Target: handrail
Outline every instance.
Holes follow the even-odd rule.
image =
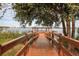
[[[24,47],[20,49],[16,54],[18,56],[22,55],[24,53],[25,56],[27,52],[24,51],[27,51],[28,47],[29,44],[34,40],[38,38],[38,35],[37,35],[32,38],[27,42],[26,42],[25,46],[22,46]]]
[[[29,37],[29,40],[31,36],[32,38],[32,35],[26,33],[26,34],[22,36],[12,40],[8,42],[1,45],[0,46],[0,55],[1,55],[10,49],[17,45],[22,43],[25,44]]]
[[[71,38],[69,38],[66,36],[62,36],[62,40],[64,37],[65,40],[63,41],[68,41],[66,42],[70,43],[78,48],[79,48],[79,41]]]
[[[25,43],[25,46],[22,46],[24,47],[20,49],[16,54],[17,56],[26,55],[28,50],[29,50],[29,44],[33,43],[33,41],[35,41],[38,37],[38,33],[32,33],[32,35],[29,34],[27,35],[27,34],[12,40],[8,42],[1,45],[0,46],[0,55],[2,55],[4,53],[18,44],[23,43]],[[79,48],[79,41],[68,37],[68,36],[61,35],[60,33],[52,32],[53,33],[49,32],[44,33],[46,34],[46,38],[50,39],[51,41],[52,39],[52,44],[54,44],[58,49],[58,54],[61,55],[60,52],[63,51],[63,55],[73,56],[71,55],[74,55],[70,52],[72,51],[67,50],[64,45],[63,43],[66,42],[69,44],[72,44],[74,47]],[[55,40],[54,37],[55,36],[59,37],[58,40]],[[29,35],[29,38],[28,36]]]
[[[65,55],[72,56],[72,53],[71,53],[62,45],[57,41],[52,38],[53,37],[46,36],[46,37],[54,42],[55,43],[51,43],[57,46],[55,47],[58,47],[58,55],[62,55],[60,53],[60,51],[63,51]]]
[[[67,36],[63,36],[59,34],[54,32],[55,36],[56,34],[57,36],[62,38],[62,40],[68,42],[68,43],[73,45],[77,47],[78,49],[79,45],[79,41],[68,37]]]
[[[25,40],[25,35],[24,35],[20,37],[12,40],[8,42],[1,45],[1,54],[2,54],[13,47],[20,43],[23,43]]]
[[[62,50],[64,55],[69,56],[73,56],[73,54],[69,51],[62,45],[60,47]]]
[[[67,42],[69,47],[67,47],[69,48],[69,52],[70,52],[74,55],[73,53],[75,53],[70,50],[75,48],[74,47],[79,49],[79,41],[68,37],[68,36],[61,35],[60,33],[53,32],[52,34],[57,36],[58,37],[60,38],[58,40],[65,48],[64,43],[65,42]],[[70,45],[71,45],[71,46],[70,47]],[[67,48],[66,48],[66,49],[67,49]]]

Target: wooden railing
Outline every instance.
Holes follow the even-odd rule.
[[[68,36],[65,36],[55,33],[54,34],[59,36],[59,40],[61,42],[61,45],[63,45],[66,49],[72,53],[72,55],[79,55],[79,41],[75,39],[70,38]],[[77,48],[75,49],[75,48]],[[76,50],[76,49],[78,49]],[[78,50],[78,51],[77,51]]]
[[[58,54],[61,55],[71,56],[74,55],[79,55],[79,51],[75,53],[76,52],[73,52],[76,51],[76,50],[73,49],[75,49],[75,48],[79,49],[79,41],[68,37],[66,36],[64,36],[55,32],[50,33],[52,34],[52,36],[48,36],[47,34],[47,38],[51,40],[52,40],[52,45],[55,45],[58,51]],[[71,45],[71,49],[70,50],[67,48],[70,48],[65,46],[67,45]],[[72,48],[73,50],[75,51],[73,51],[72,52]],[[65,42],[66,42],[66,43],[65,44]]]
[[[29,51],[29,44],[30,46],[33,42],[34,41],[38,38],[38,35],[37,35],[33,37],[28,41],[27,41],[24,47],[17,52],[16,56],[23,56],[21,55],[26,56],[28,51]]]
[[[63,56],[61,55],[68,56],[79,55],[79,51],[75,50],[75,48],[79,50],[79,41],[68,37],[67,36],[63,36],[62,34],[54,32],[50,33],[52,32],[44,32],[46,33],[46,37],[50,40],[52,40],[52,47],[55,47],[58,53],[58,55]],[[19,44],[24,44],[24,45],[16,54],[17,56],[21,56],[21,55],[25,56],[29,50],[29,45],[31,45],[38,37],[38,33],[40,32],[36,33],[32,33],[26,34],[18,38],[14,39],[13,40],[8,42],[1,45],[0,46],[0,55],[1,55],[10,49]],[[70,48],[70,49],[69,50],[69,48]]]
[[[1,45],[0,46],[0,55],[1,55],[7,51],[11,49],[17,45],[20,44],[24,44],[32,37],[36,35],[35,33],[29,33],[31,34],[26,34],[22,36],[15,39],[13,39],[10,41]]]
[[[25,40],[25,35],[18,38],[14,39],[13,40],[6,43],[2,45],[1,46],[1,54],[3,54],[5,52],[18,44],[23,43]]]

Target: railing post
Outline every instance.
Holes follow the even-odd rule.
[[[52,45],[54,48],[54,41],[53,43],[54,37],[54,33],[52,31],[51,36],[53,40],[52,41]]]
[[[24,48],[24,54],[23,52],[24,56],[26,56],[28,51],[29,51],[29,44],[28,46]]]
[[[0,46],[0,56],[1,54],[1,44]]]
[[[29,44],[28,46],[24,48],[23,56],[24,55],[25,57],[29,49]],[[25,40],[24,44],[26,44],[26,43],[29,39],[27,33],[25,35]]]
[[[62,42],[62,36],[61,38],[62,34],[60,34],[58,41],[59,42],[58,47],[58,55],[62,56],[61,55],[61,51],[63,54],[64,56],[64,54],[61,48]]]
[[[25,33],[25,37],[24,44],[29,40],[28,37],[27,33]]]
[[[51,35],[52,37],[54,40],[54,35],[53,31]]]
[[[68,43],[68,50],[72,52],[72,45]]]

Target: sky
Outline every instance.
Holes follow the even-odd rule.
[[[0,19],[0,26],[4,26],[15,27],[20,27],[20,25],[21,27],[20,22],[17,21],[14,17],[15,17],[15,13],[13,9],[12,8],[11,4],[5,4],[2,6],[2,10],[0,10],[0,17],[2,15],[2,11],[4,11],[7,7],[6,13],[5,13],[3,18]],[[32,26],[37,26],[33,21]],[[26,26],[28,27],[28,23]]]
[[[1,11],[0,12],[1,14],[0,15],[2,15],[2,11],[6,8],[7,8],[6,13],[5,12],[4,17],[3,16],[0,20],[0,26],[6,26],[15,27],[19,27],[20,25],[21,24],[17,21],[16,20],[14,17],[15,17],[15,12],[12,10],[11,5],[6,5],[8,4],[4,5]],[[8,9],[9,8],[11,9]]]

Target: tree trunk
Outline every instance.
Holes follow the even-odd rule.
[[[72,16],[72,38],[76,37],[75,36],[75,23],[74,16]]]
[[[69,15],[67,15],[66,23],[67,27],[67,35],[70,39],[71,35],[70,26],[70,22]],[[71,51],[72,49],[72,45],[70,44],[68,44],[68,50]]]
[[[70,32],[70,22],[69,17],[68,15],[66,20],[67,32],[67,36],[70,37],[71,37]]]
[[[66,37],[67,36],[66,29],[65,22],[62,16],[61,19],[62,17],[61,21],[62,21],[63,33]]]

